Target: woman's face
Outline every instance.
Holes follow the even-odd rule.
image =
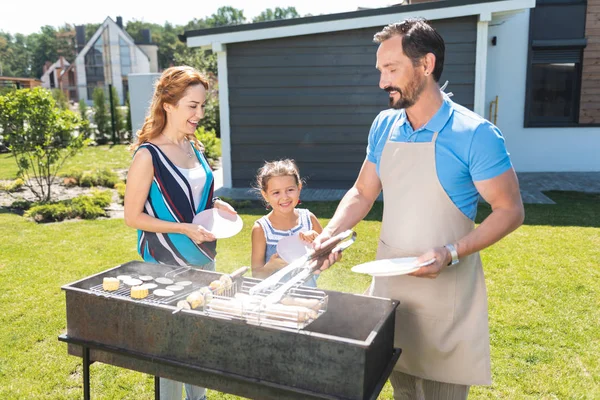
[[[283,213],[292,212],[298,203],[299,201],[301,187],[296,182],[296,178],[293,176],[278,176],[272,177],[268,180],[266,190],[262,192],[263,196],[272,208],[274,211]]]
[[[206,98],[206,90],[202,84],[189,86],[176,106],[166,105],[167,117],[167,123],[175,128],[180,134],[194,134],[200,120],[204,117]]]

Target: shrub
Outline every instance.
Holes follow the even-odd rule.
[[[199,126],[195,133],[197,138],[201,142],[205,149],[204,154],[208,161],[211,166],[213,166],[217,163],[218,159],[221,155],[221,140],[217,138],[216,134],[214,130],[206,130],[203,126]]]
[[[124,202],[124,200],[126,185],[124,182],[119,182],[113,187],[116,189],[120,199],[120,203],[123,204]]]
[[[221,197],[221,199],[231,205],[235,210],[246,208],[251,208],[252,206],[252,201],[250,200],[235,200],[231,198],[225,197]]]
[[[108,142],[110,135],[110,124],[111,124],[109,112],[106,102],[106,95],[103,87],[96,87],[93,92],[93,113],[97,131],[95,138],[97,144],[105,144]]]
[[[12,193],[17,191],[21,189],[25,184],[25,182],[21,179],[19,178],[15,180],[5,184],[0,183],[0,190],[5,191],[9,193]]]
[[[3,130],[3,136],[7,137],[10,144],[10,150],[18,168],[18,176],[23,178],[26,186],[31,190],[38,200],[48,202],[51,198],[51,186],[64,162],[82,149],[87,143],[83,135],[74,133],[79,132],[81,125],[81,119],[71,111],[58,108],[50,91],[38,87],[33,89],[20,89],[0,97],[0,125]]]
[[[120,180],[118,174],[109,168],[103,168],[90,171],[74,171],[68,174],[63,175],[65,178],[63,182],[67,186],[73,186],[90,187],[101,186],[109,188],[113,188]]]
[[[94,219],[106,215],[104,208],[111,204],[112,194],[108,189],[104,191],[95,191],[90,195],[82,195],[73,199],[50,203],[36,204],[32,206],[25,212],[25,216],[32,218],[37,222],[49,222],[60,221],[71,218]]]
[[[10,206],[11,209],[19,210],[23,210],[23,211],[27,210],[31,207],[33,203],[30,201],[20,199],[22,200],[17,200],[13,202]]]

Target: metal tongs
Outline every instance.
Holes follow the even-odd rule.
[[[261,301],[261,305],[265,305],[274,304],[280,301],[283,296],[293,287],[302,284],[312,276],[319,267],[319,265],[313,267],[311,261],[328,255],[335,252],[341,252],[353,244],[356,239],[356,233],[351,230],[347,230],[329,239],[326,246],[317,251],[311,251],[291,263],[256,285],[249,289],[249,295],[255,295],[265,293],[270,290],[276,288]],[[283,278],[289,275],[293,276],[289,280],[280,285]]]

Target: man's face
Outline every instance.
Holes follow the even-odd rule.
[[[423,74],[424,70],[422,66],[415,67],[410,59],[403,52],[401,36],[395,36],[382,42],[379,46],[377,53],[377,62],[376,67],[381,73],[379,84],[380,88],[388,92],[390,96],[389,99],[390,107],[396,109],[402,109],[409,108],[417,102],[426,85],[426,81]]]

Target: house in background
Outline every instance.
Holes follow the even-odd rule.
[[[58,88],[64,91],[70,101],[78,102],[81,98],[91,104],[93,91],[97,87],[103,87],[108,95],[109,84],[116,88],[119,97],[118,104],[124,104],[128,91],[128,75],[136,73],[150,73],[158,71],[158,45],[151,43],[150,30],[142,30],[143,42],[136,43],[130,35],[123,28],[122,17],[117,17],[116,23],[108,16],[88,42],[85,41],[85,26],[76,26],[75,33],[77,52],[75,60],[71,63],[61,56],[55,63],[45,66],[44,73],[41,78],[42,86],[49,89]]]
[[[158,47],[150,43],[144,44],[146,51],[151,52],[150,56],[136,45],[132,37],[124,30],[121,17],[117,17],[117,23],[108,17],[78,53],[73,63],[75,69],[79,99],[91,102],[94,89],[99,86],[107,89],[110,84],[116,89],[119,97],[119,103],[123,104],[126,98],[128,90],[128,74],[135,73],[147,73],[158,70],[156,52]],[[82,27],[76,27],[76,39],[79,46],[82,42],[85,32]]]
[[[373,118],[388,105],[387,94],[378,88],[379,74],[375,67],[376,44],[372,41],[373,35],[385,25],[411,17],[423,17],[429,19],[446,41],[446,60],[441,82],[450,81],[447,90],[454,94],[453,99],[496,123],[503,131],[516,171],[600,171],[600,70],[597,66],[600,41],[600,30],[595,29],[600,12],[582,0],[537,0],[515,0],[454,0],[426,2],[414,0],[406,5],[336,14],[192,31],[181,36],[188,46],[211,49],[218,54],[218,67],[224,187],[248,187],[262,161],[287,157],[296,159],[311,188],[347,188],[351,186],[365,157],[367,136]]]
[[[75,72],[70,63],[61,55],[58,61],[51,65],[48,61],[44,67],[44,73],[41,78],[41,86],[48,89],[53,89],[57,88],[63,91],[69,100],[77,101],[77,88]]]

